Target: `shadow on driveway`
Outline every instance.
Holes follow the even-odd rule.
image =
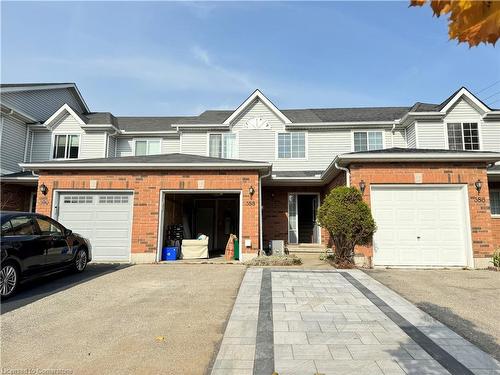
[[[477,327],[475,323],[460,316],[454,313],[450,308],[441,306],[428,302],[414,303],[419,308],[438,320],[463,337],[500,361],[500,345],[498,345],[498,338],[482,331]]]
[[[94,264],[90,263],[83,273],[75,273],[69,270],[28,281],[19,285],[18,291],[13,297],[1,302],[0,310],[1,314],[9,312],[29,304],[52,294],[60,292],[82,283],[107,274],[113,272],[129,267],[129,264]]]

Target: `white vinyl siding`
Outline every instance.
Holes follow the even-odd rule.
[[[455,105],[450,108],[445,117],[444,121],[445,123],[462,122],[479,122],[483,116],[466,100],[461,98]]]
[[[101,158],[105,157],[105,141],[106,133],[102,132],[89,132],[82,135],[81,139],[80,148],[80,154],[79,158],[83,159],[88,158]]]
[[[161,152],[162,154],[173,153],[179,153],[180,151],[180,138],[178,137],[164,137],[162,141],[162,148]]]
[[[184,132],[181,136],[181,140],[182,144],[181,147],[182,153],[186,154],[190,154],[204,156],[208,155],[208,150],[207,133],[203,132]]]
[[[116,148],[116,156],[119,157],[133,156],[133,152],[134,142],[133,138],[131,138],[119,137],[118,139],[117,137]]]
[[[407,147],[407,143],[406,142],[404,129],[400,130],[395,130],[393,134],[391,130],[386,130],[385,138],[386,140],[386,147],[388,147],[387,144],[387,140],[391,140],[392,144],[392,147],[396,147],[403,148]]]
[[[417,148],[417,141],[416,128],[415,124],[410,124],[406,129],[407,140],[408,148]]]
[[[445,141],[446,131],[445,127],[443,123],[427,122],[420,122],[419,120],[418,125],[418,142],[419,148],[430,149],[445,149],[446,145]]]
[[[484,122],[480,124],[481,145],[481,149],[485,151],[491,151],[500,152],[500,122]]]
[[[20,92],[2,93],[2,101],[5,105],[10,106],[27,114],[42,122],[46,120],[63,105],[66,104],[81,112],[83,111],[78,102],[69,89],[64,88],[60,89],[39,90]]]
[[[24,123],[7,116],[2,116],[0,120],[3,121],[1,141],[1,173],[5,174],[17,172],[21,170],[18,164],[24,161],[24,156],[27,133],[27,128]]]
[[[33,141],[31,157],[31,161],[34,162],[46,161],[50,159],[52,150],[51,145],[52,147],[52,134],[48,131],[39,130],[41,131],[33,131]]]
[[[83,133],[83,131],[77,119],[75,119],[72,115],[68,114],[67,114],[61,118],[51,129],[54,133]]]

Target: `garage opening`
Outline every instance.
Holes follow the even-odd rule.
[[[234,237],[239,238],[240,234],[240,193],[216,193],[212,192],[202,193],[170,192],[164,192],[162,199],[163,215],[160,244],[160,249],[167,247],[175,247],[179,258],[188,259],[223,257],[229,240],[233,241]]]

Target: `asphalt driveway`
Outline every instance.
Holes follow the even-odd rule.
[[[14,369],[37,369],[38,373],[43,369],[58,369],[72,374],[125,373],[158,374],[202,374],[206,372],[221,340],[226,321],[233,306],[245,267],[237,265],[140,265],[125,267],[91,265],[83,275],[62,275],[41,281],[39,286],[26,287],[13,299],[2,304],[1,329],[1,342],[2,374]]]
[[[500,300],[499,296],[500,284],[500,272],[481,270],[468,271],[464,270],[408,270],[386,269],[365,270],[372,277],[397,292],[433,317],[440,321],[465,338],[496,358],[500,361]]]

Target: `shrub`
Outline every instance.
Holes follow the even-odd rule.
[[[494,267],[500,268],[500,249],[499,249],[494,252],[491,263],[493,263]]]
[[[367,245],[371,243],[373,235],[376,230],[376,226],[369,207],[362,199],[360,191],[355,188],[342,186],[332,189],[325,199],[318,211],[317,219],[320,226],[328,230],[333,241],[336,261],[342,263],[353,263],[354,250],[356,245]]]
[[[301,265],[302,263],[302,259],[294,255],[278,256],[273,255],[269,256],[262,255],[254,258],[244,263],[250,266],[288,266]]]

